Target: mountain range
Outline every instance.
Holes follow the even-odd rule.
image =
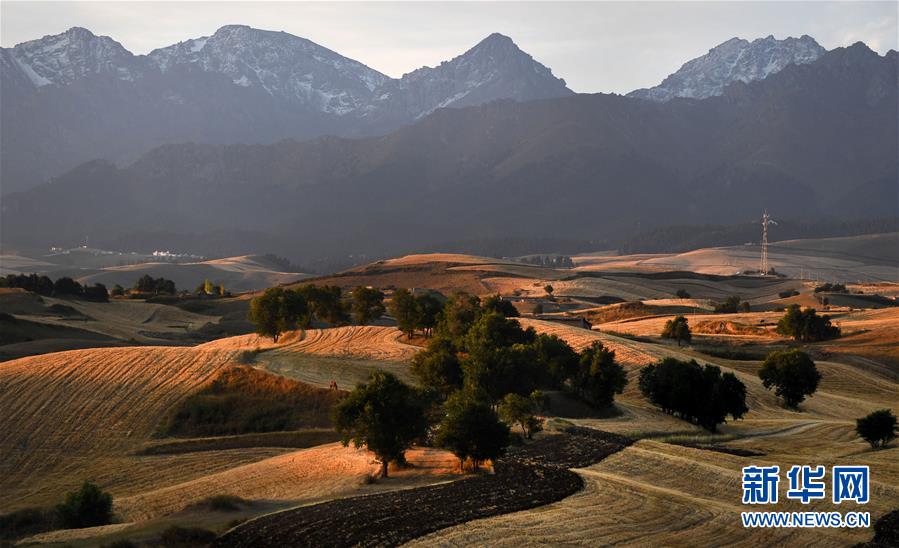
[[[301,142],[289,139],[270,144],[169,144],[155,148],[122,167],[101,160],[88,162],[32,190],[3,196],[2,219],[3,239],[29,245],[75,245],[89,235],[91,243],[121,249],[155,246],[220,255],[272,251],[304,259],[351,254],[394,254],[453,240],[519,238],[599,238],[670,224],[751,222],[766,208],[779,217],[796,219],[896,217],[897,209],[897,52],[879,55],[861,43],[824,52],[815,61],[787,64],[747,83],[740,78],[704,99],[676,98],[665,101],[603,94],[575,95],[547,71],[522,77],[524,60],[502,36],[493,35],[464,55],[437,68],[384,83],[368,82],[377,89],[431,89],[435,99],[462,85],[459,74],[478,74],[481,83],[487,74],[518,74],[517,85],[507,86],[512,76],[497,77],[490,86],[474,85],[466,96],[475,106],[426,109],[443,101],[429,100],[405,111],[406,124],[385,135],[360,138],[322,137]],[[269,78],[263,71],[246,86],[233,84],[249,74],[236,62],[226,75],[200,59],[169,65],[153,77],[163,79],[183,68],[186,74],[208,76],[212,88],[226,78],[230,86],[265,98],[290,92],[291,77]],[[134,83],[148,79],[93,61],[89,66],[103,67],[106,82]],[[388,117],[373,101],[331,118]],[[358,80],[356,91],[327,102],[335,108],[363,100],[366,81]],[[484,57],[497,64],[502,52],[512,55],[511,68],[486,70]],[[532,100],[486,100],[525,88]],[[200,45],[184,43],[173,54],[192,59]],[[229,100],[216,92],[199,105]],[[538,87],[551,97],[539,99]]]
[[[3,192],[27,189],[83,162],[98,158],[127,163],[157,145],[176,142],[229,143],[268,143],[287,138],[303,139],[325,135],[360,136],[382,134],[418,119],[439,108],[472,106],[507,97],[518,101],[573,95],[567,84],[501,34],[492,34],[463,54],[436,67],[424,67],[395,79],[303,38],[284,33],[260,30],[236,24],[220,28],[211,36],[193,39],[137,56],[112,39],[78,28],[0,50],[0,80],[2,84],[2,167]]]
[[[327,135],[354,137],[382,135],[426,116],[438,108],[475,106],[501,99],[525,101],[574,95],[563,81],[501,34],[492,34],[466,52],[435,67],[423,67],[395,79],[308,40],[282,32],[261,30],[241,25],[227,25],[208,36],[191,39],[141,55],[134,55],[113,39],[79,27],[0,50],[0,140],[0,191],[7,193],[28,189],[84,162],[99,158],[126,165],[158,145],[182,142],[222,144],[241,143],[272,143],[285,138],[306,139]],[[751,41],[734,38],[710,50],[708,54],[689,62],[655,88],[634,91],[630,96],[663,101],[676,97],[702,98],[721,94],[732,81],[750,82],[772,75],[788,65],[811,62],[825,51],[812,38],[805,36],[778,40],[772,37]]]

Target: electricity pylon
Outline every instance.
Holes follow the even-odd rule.
[[[768,252],[768,226],[778,224],[772,220],[767,210],[765,210],[762,219],[762,245],[760,271],[761,271],[762,275],[767,275],[769,271]]]

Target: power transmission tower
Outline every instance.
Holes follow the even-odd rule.
[[[761,261],[760,270],[763,276],[767,275],[769,271],[768,252],[768,226],[778,224],[772,220],[767,210],[765,210],[762,219],[762,242]]]

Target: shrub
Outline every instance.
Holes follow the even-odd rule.
[[[869,443],[873,448],[884,447],[891,441],[897,437],[897,417],[893,415],[890,409],[884,409],[873,412],[866,416],[856,420],[856,430],[859,436]]]
[[[509,442],[509,429],[488,404],[466,391],[458,391],[449,398],[444,406],[445,416],[437,429],[436,444],[450,451],[459,458],[462,466],[466,460],[470,458],[475,471],[484,460],[493,460],[503,455]]]
[[[172,526],[162,532],[160,538],[161,543],[168,548],[175,548],[206,545],[211,543],[215,540],[217,535],[213,532],[205,529],[193,527]]]
[[[90,482],[85,482],[78,491],[66,493],[64,502],[56,507],[60,520],[65,528],[82,528],[108,524],[112,521],[112,496]]]
[[[812,395],[817,389],[821,376],[809,355],[798,349],[794,349],[786,351],[774,351],[767,356],[758,374],[766,389],[775,388],[775,394],[783,399],[788,407],[795,408],[808,396]]]
[[[710,431],[715,432],[719,423],[724,422],[728,414],[734,419],[740,419],[748,410],[745,403],[746,388],[733,373],[722,373],[718,367],[709,365],[701,366],[694,360],[687,362],[671,358],[666,358],[657,364],[649,365],[641,370],[639,384],[642,393],[652,403],[659,406],[664,412],[677,415],[686,420],[696,423]]]
[[[808,308],[803,310],[796,304],[788,306],[785,314],[778,322],[776,330],[779,334],[791,337],[798,341],[807,342],[819,341],[837,338],[840,336],[840,328],[832,325],[829,315],[818,316],[814,308]]]
[[[690,293],[683,289],[679,289],[675,294],[677,298],[684,299],[688,299],[691,297]]]
[[[674,318],[666,322],[662,331],[661,336],[663,338],[676,340],[679,347],[680,347],[682,342],[690,343],[692,337],[688,322],[688,321],[683,315],[679,315]]]

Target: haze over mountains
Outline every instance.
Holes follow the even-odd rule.
[[[436,67],[423,67],[397,80],[301,37],[231,24],[219,29],[214,35],[190,40],[135,57],[116,41],[77,27],[58,34],[0,50],[0,74],[4,103],[2,111],[2,175],[4,192],[27,189],[82,162],[97,158],[128,162],[155,146],[172,142],[235,143],[268,143],[287,138],[308,138],[327,134],[351,136],[382,134],[442,107],[475,105],[501,98],[525,100],[572,95],[561,79],[521,50],[507,37],[494,33],[463,54]]]
[[[64,164],[100,156],[30,191],[3,196],[3,241],[35,246],[79,244],[87,235],[95,244],[114,249],[169,248],[212,255],[276,252],[300,259],[352,254],[395,254],[448,242],[491,239],[601,239],[674,223],[747,223],[767,208],[783,219],[853,219],[897,216],[897,173],[897,54],[878,55],[861,43],[825,52],[812,38],[731,40],[686,65],[658,87],[623,95],[577,95],[505,36],[494,34],[454,60],[393,79],[300,37],[230,25],[209,36],[134,57],[110,38],[96,37],[82,29],[3,50],[3,191],[29,187]],[[364,138],[329,137],[264,144],[285,137],[305,137],[324,133]]]

